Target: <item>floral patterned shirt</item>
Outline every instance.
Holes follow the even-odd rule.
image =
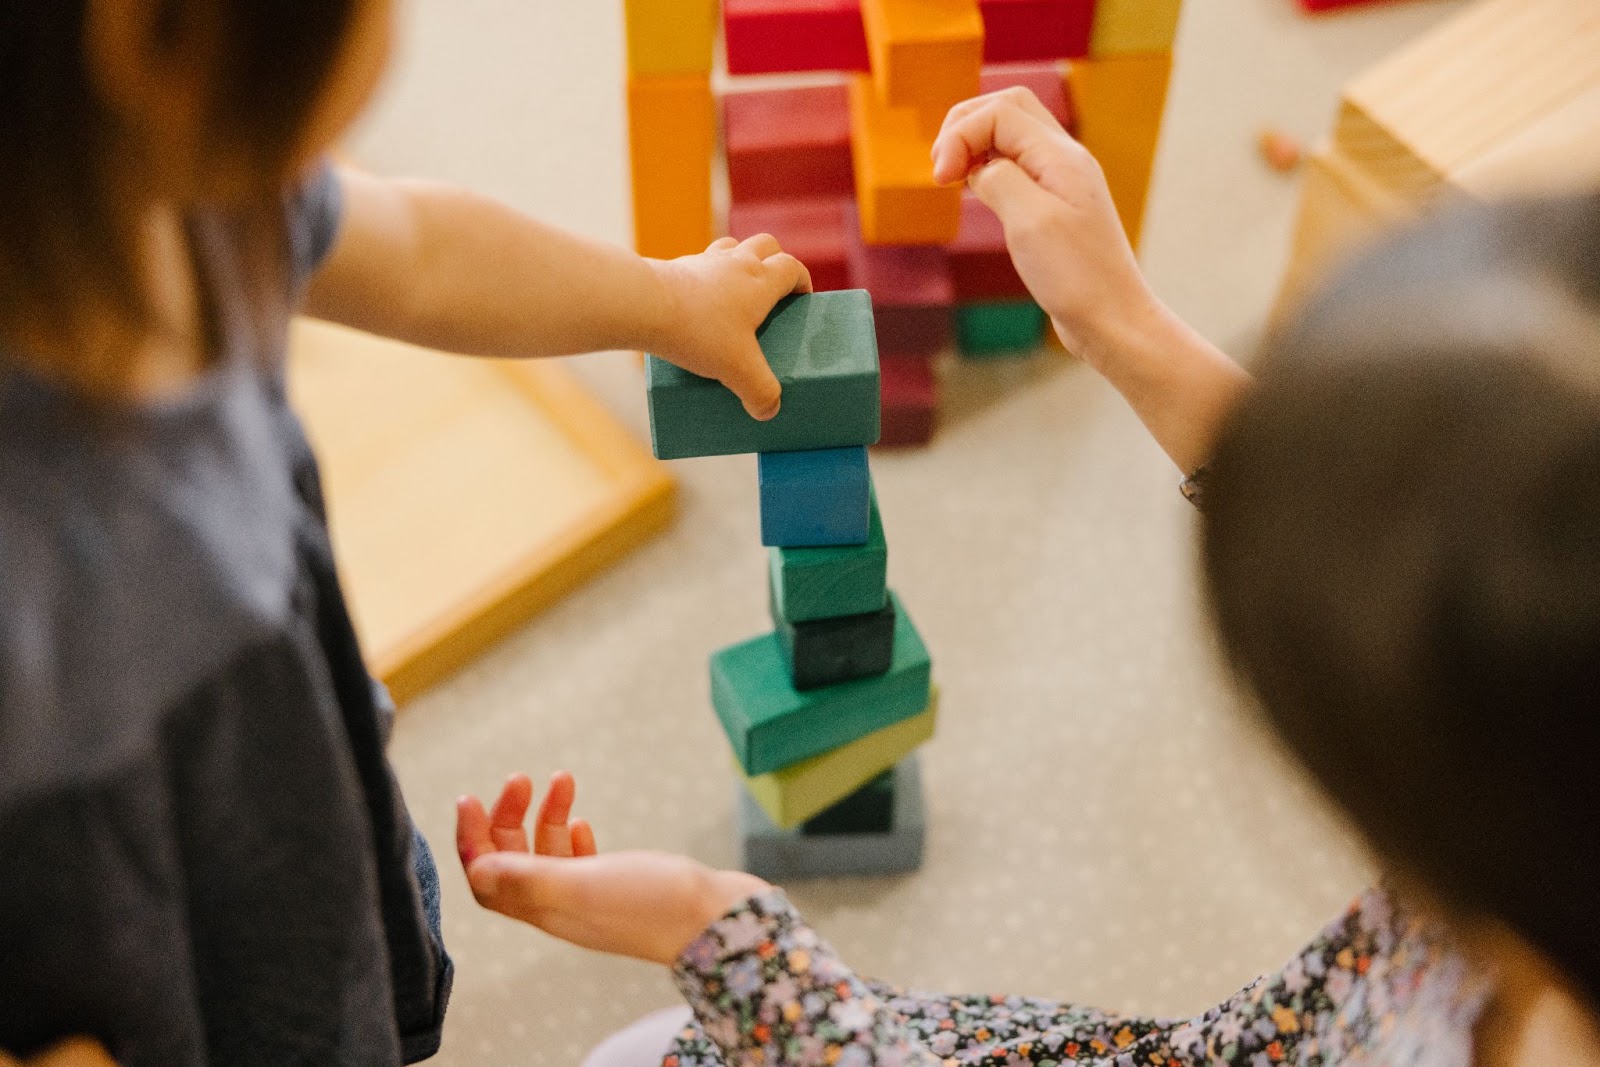
[[[1403,1067],[1464,1067],[1472,1062],[1472,1031],[1486,991],[1433,929],[1398,908],[1384,890],[1370,890],[1281,971],[1264,977],[1199,1018],[1173,1021],[1115,1016],[1095,1009],[1017,996],[947,996],[904,991],[855,975],[777,890],[747,900],[714,924],[685,950],[674,969],[675,980],[697,1017],[674,1041],[663,1067],[1183,1067],[1202,1064]]]

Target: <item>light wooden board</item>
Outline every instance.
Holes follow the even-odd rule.
[[[561,367],[548,363],[477,360],[446,356],[306,319],[294,326],[291,345],[291,393],[319,455],[341,576],[369,665],[403,703],[472,659],[544,607],[632,549],[665,525],[673,513],[674,483],[661,465]]]

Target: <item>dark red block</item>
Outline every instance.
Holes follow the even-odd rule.
[[[1084,58],[1088,54],[1094,22],[1095,0],[979,0],[985,28],[984,61],[988,63],[1017,62]]]
[[[947,247],[947,259],[956,301],[961,304],[1021,298],[1029,293],[1016,271],[1006,246],[1003,228],[998,217],[975,197],[968,195],[963,197],[961,208],[961,223],[956,240]]]
[[[1357,6],[1372,5],[1387,0],[1300,0],[1301,7],[1308,12],[1319,12]]]
[[[730,75],[809,71],[869,71],[869,55],[858,0],[724,0],[724,34],[727,65]]]
[[[918,356],[880,355],[882,410],[880,446],[902,446],[926,444],[932,439],[936,425],[939,394],[931,359]]]
[[[821,291],[851,288],[846,251],[848,225],[844,201],[832,197],[733,204],[729,211],[728,232],[741,240],[762,232],[773,234],[786,251],[800,259],[810,270],[814,290]]]
[[[1020,64],[986,70],[980,77],[980,92],[987,94],[1019,85],[1030,89],[1052,115],[1071,133],[1076,126],[1063,70],[1054,63],[1042,64]]]
[[[848,197],[854,194],[848,92],[844,84],[728,93],[723,99],[725,140],[731,195],[734,202],[822,196]]]
[[[865,289],[871,294],[875,308],[888,307],[949,307],[955,298],[945,250],[938,246],[868,245],[862,239],[856,207],[853,203],[847,206],[846,225],[846,247],[852,287]]]
[[[931,306],[909,307],[884,306],[874,308],[876,334],[880,355],[928,357],[951,345],[953,327],[953,309],[948,306]]]

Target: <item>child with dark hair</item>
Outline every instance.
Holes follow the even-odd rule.
[[[426,183],[379,180],[318,161],[364,105],[388,60],[393,0],[13,0],[0,9],[0,687],[0,1051],[74,1063],[87,1045],[57,1045],[74,1034],[97,1040],[125,1067],[280,1064],[393,1066],[436,1050],[452,972],[439,935],[437,873],[384,757],[389,710],[364,667],[336,577],[314,459],[284,396],[283,363],[288,317],[296,310],[448,351],[519,358],[643,346],[730,386],[758,419],[776,414],[780,393],[754,332],[778,298],[810,286],[804,268],[765,235],[666,263],[560,232],[464,191]]]
[[[1371,254],[1270,345],[1257,383],[1160,304],[1142,280],[1095,162],[1026,91],[1010,90],[953,108],[933,151],[936,178],[967,183],[1002,218],[1013,259],[1065,343],[1119,389],[1184,473],[1184,492],[1201,507],[1206,588],[1227,656],[1279,737],[1369,839],[1396,888],[1370,891],[1285,967],[1194,1020],[1124,1019],[1079,1006],[1018,997],[944,996],[902,991],[855,975],[774,889],[750,877],[651,853],[596,854],[588,826],[568,823],[574,784],[558,775],[537,818],[532,855],[519,829],[532,795],[526,778],[514,777],[491,814],[469,797],[460,803],[458,848],[480,902],[580,944],[668,964],[693,1011],[658,1015],[596,1050],[594,1067],[657,1064],[667,1048],[676,1067],[767,1064],[797,1067],[1267,1065],[1383,1064],[1416,1067],[1600,1064],[1600,925],[1593,917],[1600,872],[1600,497],[1600,196],[1452,214]]]

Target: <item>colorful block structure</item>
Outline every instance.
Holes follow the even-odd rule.
[[[791,297],[780,303],[758,332],[758,340],[785,390],[782,413],[768,424],[755,422],[726,388],[648,356],[647,391],[653,441],[658,458],[758,453],[762,540],[769,552],[767,580],[773,631],[718,651],[710,659],[711,700],[742,775],[738,818],[740,851],[748,871],[773,880],[914,870],[922,861],[923,823],[921,784],[912,752],[932,736],[936,714],[930,655],[905,606],[887,585],[887,542],[866,454],[880,427],[879,360],[871,297],[865,290],[841,290]]]
[[[988,357],[1036,351],[1047,327],[1009,260],[998,219],[975,199],[932,181],[930,148],[949,106],[976,93],[1026,85],[1101,161],[1130,238],[1137,246],[1163,117],[1182,0],[720,0],[727,72],[733,76],[720,106],[730,198],[724,227],[710,226],[713,152],[705,120],[717,0],[625,0],[630,62],[630,120],[637,248],[659,258],[699,251],[717,228],[741,238],[769,232],[810,267],[816,290],[867,289],[872,295],[883,360],[881,445],[925,444],[935,431],[939,394],[934,358],[953,345],[964,355]],[[782,72],[831,73],[827,83],[777,87],[740,77]]]

